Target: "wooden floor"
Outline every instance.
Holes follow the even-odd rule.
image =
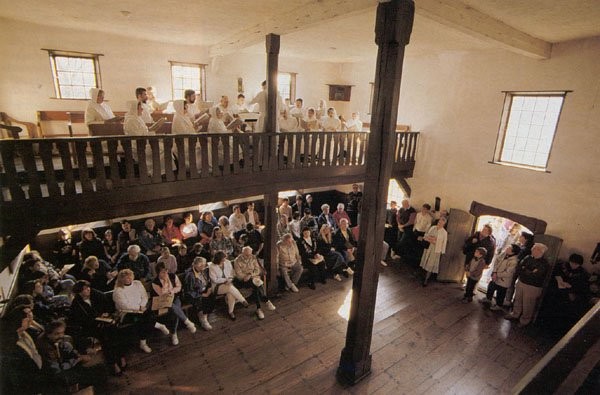
[[[456,284],[434,283],[422,288],[413,269],[396,263],[384,268],[380,277],[372,347],[372,374],[354,387],[344,388],[336,382],[335,373],[344,342],[347,323],[338,313],[348,300],[352,282],[347,279],[340,283],[331,280],[325,285],[317,285],[316,292],[302,286],[298,294],[286,293],[275,301],[277,311],[265,311],[266,319],[260,322],[255,319],[254,308],[236,308],[237,321],[233,322],[225,318],[221,308],[211,320],[214,330],[209,333],[199,329],[194,335],[183,329],[179,331],[180,346],[170,346],[170,338],[157,336],[148,341],[154,353],[145,355],[136,349],[130,356],[128,369],[122,377],[109,379],[115,393],[147,394],[154,393],[240,393],[257,394],[261,393],[312,394],[332,393],[373,394],[430,393],[483,394],[508,393],[521,376],[551,347],[553,342],[537,329],[522,330],[476,302],[466,305],[461,303],[462,292]]]

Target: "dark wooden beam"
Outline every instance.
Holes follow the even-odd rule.
[[[277,210],[278,196],[277,190],[264,195],[265,218],[264,222],[265,226],[264,243],[264,263],[267,274],[267,293],[271,296],[277,293],[278,286],[277,277],[276,244],[278,240],[277,230],[278,214]]]
[[[371,122],[371,131],[366,161],[366,172],[360,225],[361,229],[358,248],[357,265],[353,281],[353,291],[345,347],[342,351],[337,374],[338,380],[343,384],[353,385],[369,374],[371,370],[371,358],[370,351],[380,263],[386,210],[386,199],[392,168],[395,143],[395,131],[405,46],[408,44],[414,19],[414,2],[410,0],[394,0],[378,4],[375,32],[375,41],[379,48],[378,50]]]
[[[277,110],[278,84],[278,59],[280,47],[280,36],[276,34],[268,34],[266,37],[267,63],[267,79],[267,105],[265,117],[265,123],[264,132],[269,133],[273,133],[277,132],[276,128],[278,115]],[[276,158],[276,149],[274,136],[269,137],[269,168],[274,169]]]

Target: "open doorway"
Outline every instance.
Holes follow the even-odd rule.
[[[495,253],[493,260],[488,269],[485,269],[477,286],[477,289],[485,292],[490,281],[494,266],[496,263],[499,257],[507,247],[514,243],[517,243],[521,232],[534,233],[525,226],[505,217],[490,215],[482,215],[477,218],[476,227],[476,231],[480,231],[484,225],[489,224],[493,230],[492,234],[496,240]]]

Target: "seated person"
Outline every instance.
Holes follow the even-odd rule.
[[[29,331],[31,326],[34,322],[31,306],[18,303],[7,310],[3,318],[2,347],[2,356],[3,362],[2,366],[3,384],[3,391],[9,394],[38,394],[46,391],[51,383],[46,382],[45,377],[42,373],[43,360]]]
[[[221,251],[225,253],[228,259],[233,258],[233,245],[231,239],[224,236],[222,231],[219,226],[215,226],[213,229],[212,235],[210,243],[210,252],[213,257],[217,253],[215,252]]]
[[[52,288],[47,285],[47,276],[38,271],[40,278],[26,283],[22,290],[33,297],[33,305],[32,310],[39,323],[46,324],[54,319],[59,318],[63,314],[70,304],[68,298],[64,295],[55,296]]]
[[[196,326],[190,321],[181,307],[181,301],[179,296],[182,286],[178,276],[168,271],[166,262],[158,262],[156,266],[157,275],[152,282],[151,296],[154,297],[158,296],[169,295],[173,297],[173,301],[169,311],[171,313],[175,316],[171,330],[172,342],[173,345],[178,345],[179,341],[177,333],[179,322],[181,319],[191,333],[196,333]]]
[[[114,285],[113,280],[116,276],[116,272],[112,271],[109,265],[105,261],[101,260],[94,256],[88,256],[84,262],[83,268],[79,277],[82,280],[88,281],[93,289],[103,292],[106,292],[113,289]]]
[[[245,96],[242,94],[238,94],[237,98],[237,102],[232,107],[232,112],[234,116],[236,116],[240,114],[240,113],[249,112],[248,106],[246,104],[245,100]]]
[[[200,219],[198,223],[198,230],[200,238],[200,242],[204,245],[210,244],[211,239],[214,227],[217,226],[217,222],[213,215],[212,211],[206,211],[202,213],[202,214]]]
[[[295,118],[299,120],[304,119],[306,115],[305,112],[306,112],[304,108],[303,107],[303,99],[299,98],[295,100],[295,106],[290,109],[289,113],[290,116]]]
[[[237,233],[236,238],[238,239],[241,246],[251,246],[253,253],[257,258],[261,259],[264,245],[263,239],[261,234],[251,223],[247,223],[245,230]]]
[[[161,233],[163,243],[172,248],[176,245],[182,243],[183,237],[179,228],[179,227],[175,226],[173,217],[170,215],[166,215],[163,219],[164,224]]]
[[[188,247],[184,244],[179,244],[177,247],[176,257],[177,261],[177,268],[178,266],[177,272],[180,273],[185,272],[189,268],[190,268],[195,257],[188,253]]]
[[[301,225],[300,221],[301,214],[298,212],[294,212],[292,216],[292,220],[288,223],[288,228],[293,237],[296,241],[300,240],[301,236]]]
[[[302,195],[297,195],[295,199],[295,203],[291,206],[292,208],[292,212],[299,212],[302,216],[304,213],[304,209],[307,208],[304,202]],[[312,214],[312,209],[311,212]]]
[[[236,204],[232,208],[233,213],[229,216],[229,222],[231,231],[233,234],[246,228],[246,217],[241,212],[240,206]]]
[[[318,234],[318,224],[316,218],[312,216],[311,210],[309,208],[305,208],[304,211],[303,216],[300,221],[300,228],[303,229],[308,228],[311,232],[311,237],[316,238]]]
[[[308,287],[313,290],[316,288],[314,284],[318,281],[324,284],[326,283],[326,277],[324,257],[317,252],[317,242],[312,236],[311,228],[305,227],[302,230],[302,237],[298,243],[298,249],[300,253],[303,266],[308,269],[309,275]]]
[[[248,303],[233,283],[234,275],[233,267],[230,261],[226,259],[225,253],[218,251],[213,259],[213,263],[209,267],[209,273],[214,295],[224,295],[228,306],[228,315],[231,320],[237,319],[234,313],[235,303],[240,302],[244,307],[248,307]]]
[[[285,234],[290,232],[287,216],[285,214],[281,214],[280,216],[279,214],[279,220],[277,224],[277,231],[278,241]]]
[[[255,210],[255,204],[251,202],[247,204],[247,209],[245,213],[244,214],[246,222],[247,223],[251,223],[255,227],[260,225],[260,218],[258,214]]]
[[[194,244],[192,248],[188,253],[190,257],[191,261],[192,261],[197,257],[201,256],[208,260],[212,260],[212,256],[210,252],[210,248],[209,245],[204,245],[199,242],[195,244]]]
[[[579,254],[571,254],[567,262],[560,262],[556,264],[543,303],[543,309],[539,314],[545,318],[551,319],[553,325],[561,325],[565,329],[569,328],[577,322],[588,310],[591,306],[590,301],[589,276],[582,266],[584,262],[583,256]]]
[[[119,243],[114,239],[114,235],[111,229],[107,229],[104,234],[104,238],[102,241],[106,256],[110,260],[107,262],[111,267],[115,265],[117,261],[121,254]]]
[[[191,266],[185,272],[183,288],[183,298],[185,302],[191,303],[198,314],[201,326],[206,331],[213,329],[208,320],[208,315],[213,312],[215,304],[215,295],[212,291],[212,286],[209,274],[208,264],[205,258],[201,257],[196,257]]]
[[[119,272],[125,269],[130,269],[133,273],[136,280],[147,280],[151,279],[149,261],[148,257],[140,252],[141,250],[139,246],[134,244],[129,246],[127,249],[127,253],[122,255],[113,271]]]
[[[279,127],[281,132],[295,132],[300,131],[299,121],[298,118],[289,115],[287,109],[282,109],[280,112],[280,116],[278,121]]]
[[[175,112],[173,117],[173,121],[171,129],[172,134],[193,134],[199,131],[201,129],[196,126],[188,115],[187,107],[188,108],[187,103],[183,100],[174,100],[173,105]]]
[[[340,274],[349,277],[347,270],[348,267],[345,262],[344,258],[341,253],[336,250],[333,244],[332,231],[331,227],[327,224],[323,224],[320,229],[319,236],[317,240],[317,252],[324,257],[326,270],[329,272],[336,281],[342,281]]]
[[[277,242],[277,258],[279,274],[283,279],[286,285],[286,289],[292,292],[298,292],[297,284],[302,274],[303,269],[302,266],[302,259],[296,243],[291,234],[285,234],[279,242]]]
[[[348,226],[348,219],[342,218],[339,223],[339,229],[333,234],[333,244],[337,251],[341,253],[344,258],[345,262],[348,267],[346,271],[349,275],[353,274],[352,266],[354,266],[356,247],[357,247],[357,243],[352,234]]]
[[[324,224],[327,224],[331,229],[333,231],[337,230],[338,226],[338,225],[332,214],[330,212],[330,206],[327,204],[323,204],[321,207],[321,213],[317,219],[317,221],[319,228]]]
[[[121,230],[118,235],[117,239],[121,253],[124,253],[131,244],[137,244],[137,234],[136,230],[132,227],[130,222],[126,219],[121,221]]]
[[[75,245],[72,240],[71,233],[67,228],[61,228],[58,233],[58,239],[55,244],[52,251],[53,256],[54,260],[54,264],[56,268],[60,269],[66,264],[74,264],[76,257],[75,249]]]
[[[113,295],[113,299],[117,312],[120,316],[120,325],[132,324],[135,332],[139,340],[139,346],[141,350],[147,353],[151,353],[152,349],[147,345],[146,339],[152,328],[158,329],[165,335],[169,335],[169,331],[166,326],[156,321],[150,309],[148,309],[148,295],[144,287],[140,281],[134,279],[134,274],[132,270],[128,269],[123,269],[118,274]]]
[[[123,127],[124,133],[129,136],[144,136],[149,135],[149,130],[144,119],[141,117],[144,113],[143,106],[141,102],[135,101],[128,101],[127,104],[128,111],[125,116]]]
[[[360,119],[359,114],[358,112],[353,112],[351,115],[351,119],[345,121],[345,127],[347,131],[352,132],[358,132],[362,131],[363,127],[363,123]]]
[[[91,356],[79,354],[65,337],[66,323],[62,320],[54,320],[46,326],[46,332],[35,342],[43,361],[42,368],[43,373],[50,384],[51,388],[61,387],[66,388],[94,386],[96,391],[100,393],[107,393],[105,372],[103,366],[99,365],[87,366],[82,365],[91,361]]]
[[[73,287],[72,291],[74,296],[68,316],[68,325],[69,333],[74,337],[75,343],[80,349],[84,343],[90,336],[98,339],[101,343],[107,366],[112,367],[114,375],[120,375],[123,367],[127,366],[124,352],[125,348],[120,343],[121,336],[116,325],[111,325],[96,319],[97,318],[111,320],[111,310],[110,306],[107,302],[103,293],[91,288],[90,282],[83,280],[79,280]]]
[[[90,228],[84,228],[81,232],[81,241],[77,245],[77,249],[79,253],[80,258],[83,263],[88,256],[96,256],[98,259],[107,260],[109,259],[105,251],[104,246],[102,242],[97,236],[94,230]]]
[[[150,218],[145,220],[144,227],[139,234],[139,243],[143,250],[142,252],[152,261],[155,262],[162,249],[162,240],[155,222],[153,219]]]
[[[199,236],[198,229],[195,223],[193,223],[193,214],[190,212],[186,212],[183,216],[184,221],[180,226],[180,231],[182,236],[182,240],[188,248],[192,247],[195,243],[199,241]]]
[[[260,265],[257,259],[252,253],[252,248],[248,246],[242,247],[242,252],[234,261],[235,281],[237,288],[252,288],[253,294],[256,300],[256,314],[259,320],[265,319],[264,313],[261,308],[261,301],[264,301],[268,310],[275,310],[275,307],[267,297],[264,287],[265,275],[265,271]]]
[[[337,209],[332,215],[338,228],[340,225],[340,220],[342,219],[346,219],[350,225],[351,221],[351,220],[348,214],[345,210],[345,205],[342,203],[338,203],[337,208]]]
[[[157,260],[157,264],[163,262],[166,266],[168,272],[172,274],[177,273],[178,265],[176,257],[172,255],[170,249],[167,247],[162,247],[161,254]],[[156,273],[156,266],[155,271],[154,276]]]
[[[89,101],[85,111],[85,121],[86,125],[95,124],[101,124],[107,122],[119,122],[124,118],[115,116],[110,107],[104,100],[104,96],[105,94],[103,90],[98,88],[90,88],[90,101]]]

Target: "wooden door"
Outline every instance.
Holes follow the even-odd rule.
[[[448,236],[446,251],[442,256],[440,262],[439,272],[437,277],[438,281],[457,282],[461,282],[463,277],[464,269],[464,261],[465,257],[462,252],[462,248],[465,240],[472,232],[475,221],[475,217],[466,211],[452,208],[449,215],[447,228]]]
[[[536,310],[534,316],[534,321],[536,320],[541,306],[549,283],[552,276],[553,271],[559,255],[563,240],[560,238],[550,235],[542,234],[534,235],[534,243],[540,243],[545,244],[548,248],[548,249],[544,256],[548,262],[550,267],[543,285],[543,292],[540,301],[536,307]]]

